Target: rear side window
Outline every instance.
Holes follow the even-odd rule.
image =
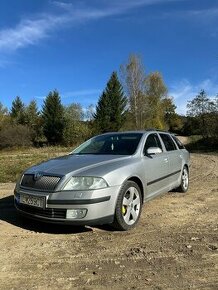
[[[162,151],[162,148],[161,143],[157,134],[150,134],[147,138],[145,144],[143,153],[146,154],[147,154],[147,149],[151,147],[159,147]]]
[[[179,149],[184,149],[185,148],[181,141],[176,137],[173,135],[172,136],[172,137],[177,145]]]
[[[160,136],[164,144],[167,151],[172,151],[177,149],[175,144],[170,136],[171,135],[165,134],[160,134]]]

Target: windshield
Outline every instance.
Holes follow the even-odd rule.
[[[134,154],[136,150],[140,140],[142,136],[142,133],[128,133],[124,134],[109,134],[97,136],[91,139],[90,139],[81,145],[72,152],[72,154],[99,154],[103,155],[107,154],[114,155],[130,155]]]

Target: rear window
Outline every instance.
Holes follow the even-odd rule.
[[[160,136],[164,144],[167,151],[172,151],[177,149],[175,144],[172,139],[170,135],[166,134],[160,134]]]
[[[176,137],[173,135],[172,136],[173,139],[177,145],[179,149],[184,149],[185,148],[181,141]]]

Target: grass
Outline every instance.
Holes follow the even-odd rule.
[[[43,148],[18,148],[11,150],[6,150],[0,151],[0,183],[9,182],[16,182],[17,180],[24,170],[31,166],[46,160],[66,154],[72,151],[72,148],[62,147],[47,147]]]

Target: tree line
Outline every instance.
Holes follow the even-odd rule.
[[[162,129],[185,135],[191,135],[196,134],[201,136],[206,139],[211,138],[218,138],[218,101],[217,97],[213,99],[209,98],[204,90],[203,90],[187,104],[187,116],[182,116],[177,114],[173,98],[168,95],[168,91],[166,85],[160,72],[153,72],[146,74],[145,69],[140,57],[136,55],[130,55],[126,63],[121,66],[119,75],[114,71],[111,75],[107,83],[105,88],[99,98],[95,108],[92,104],[84,111],[80,103],[75,103],[65,106],[61,103],[61,96],[57,90],[49,92],[45,99],[41,110],[38,109],[36,101],[32,100],[27,106],[23,103],[21,97],[17,96],[12,103],[10,111],[0,103],[0,148],[16,146],[28,146],[30,145],[41,146],[45,144],[52,145],[59,145],[72,146],[96,134],[110,131],[129,130],[142,130],[150,128]]]

